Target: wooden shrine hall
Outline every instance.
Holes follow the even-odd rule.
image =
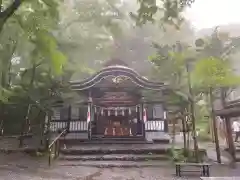
[[[80,134],[85,135],[89,140],[94,139],[125,138],[123,139],[134,138],[145,140],[151,138],[157,132],[164,136],[168,130],[168,124],[166,118],[167,115],[164,101],[161,99],[166,87],[163,83],[156,82],[152,82],[141,76],[135,71],[127,66],[122,60],[112,60],[107,62],[101,70],[92,76],[82,81],[74,81],[70,82],[71,89],[79,94],[79,99],[76,98],[74,101],[69,104],[64,104],[63,106],[54,108],[54,115],[51,122],[51,131],[56,131],[60,128],[67,128],[69,133]],[[154,96],[154,98],[148,98]]]

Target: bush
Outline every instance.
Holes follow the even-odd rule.
[[[186,157],[184,155],[184,150],[182,149],[177,149],[171,148],[169,151],[169,157],[170,157],[172,161],[177,162],[185,162],[186,161]]]
[[[203,141],[206,142],[211,141],[211,135],[205,131],[200,131],[198,137],[197,137],[199,141]]]
[[[177,149],[171,148],[169,151],[169,155],[170,159],[174,162],[195,162],[196,158],[195,155],[195,151],[192,149],[184,151],[183,147],[182,149]],[[202,162],[205,160],[206,155],[206,151],[202,149],[202,151],[200,148],[199,153],[199,161]]]

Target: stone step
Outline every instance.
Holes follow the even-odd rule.
[[[240,148],[236,148],[236,153],[239,154],[240,154]]]
[[[77,140],[66,140],[65,139],[64,144],[69,145],[84,145],[91,144],[95,145],[100,144],[153,144],[153,142],[151,141],[146,141],[140,140],[142,141],[138,140],[140,141],[129,141],[125,140],[121,141],[107,140],[103,141],[93,140],[87,140],[83,141]]]
[[[152,139],[152,142],[155,144],[169,144],[170,143],[170,139],[164,138],[154,138],[156,139]]]
[[[151,161],[158,160],[169,160],[169,157],[166,155],[159,155],[149,154],[145,155],[127,154],[112,154],[110,155],[78,155],[80,156],[68,155],[61,156],[60,155],[59,160],[70,161],[146,161],[153,160]]]
[[[152,141],[148,141],[144,139],[141,137],[117,138],[111,137],[113,138],[94,138],[94,137],[90,140],[87,138],[80,138],[76,136],[70,135],[63,138],[59,139],[66,144],[77,144],[75,145],[84,144],[150,144],[154,142]]]
[[[172,162],[170,161],[144,161],[140,162],[132,161],[84,161],[80,162],[74,161],[58,161],[56,162],[58,166],[83,166],[87,167],[106,168],[111,168],[115,167],[128,168],[132,167],[132,168],[151,167],[172,167]]]
[[[240,143],[238,142],[234,142],[236,153],[240,152]]]
[[[236,162],[240,162],[240,152],[236,152]]]
[[[117,140],[115,141],[120,140],[118,141],[127,140],[129,141],[134,140],[132,141],[140,140],[144,140],[144,137],[142,136],[138,136],[118,137],[114,136],[108,137],[97,135],[92,135],[91,139],[95,139],[100,141],[103,140],[103,141],[106,140]],[[60,139],[73,139],[85,141],[83,140],[89,140],[88,138],[88,134],[86,133],[69,133],[63,138]]]
[[[68,155],[82,155],[101,154],[150,154],[148,153],[157,154],[165,154],[167,153],[170,146],[168,145],[140,144],[128,145],[109,145],[99,144],[95,146],[93,145],[87,145],[77,146],[67,147],[66,149],[62,149],[59,151],[63,154]]]
[[[92,136],[91,138],[92,140],[96,140],[103,141],[108,140],[123,141],[125,140],[130,141],[135,141],[139,140],[140,141],[144,140],[144,137],[140,136],[123,137],[113,137],[115,136],[109,137]]]

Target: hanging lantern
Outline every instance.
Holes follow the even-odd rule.
[[[129,112],[128,112],[130,116],[131,114],[131,108],[129,108]]]
[[[144,107],[143,114],[143,118],[144,124],[147,120],[146,109]]]
[[[104,115],[103,108],[101,108],[101,115],[103,116]]]
[[[110,116],[110,112],[111,113],[109,109],[108,111],[108,116]]]
[[[164,119],[166,119],[167,114],[165,110],[164,113]]]
[[[115,108],[115,116],[117,116],[118,115],[117,108]]]
[[[88,105],[87,120],[87,123],[89,123],[91,119],[90,112],[90,105]]]
[[[122,110],[122,116],[126,115],[125,114],[125,112],[123,108]]]
[[[94,110],[94,112],[97,113],[97,109],[95,105]]]
[[[132,135],[132,131],[130,127],[130,132],[129,133],[131,137]]]
[[[136,106],[136,114],[138,111],[138,106]]]

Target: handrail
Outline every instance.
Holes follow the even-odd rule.
[[[52,158],[56,159],[59,155],[60,149],[60,139],[61,137],[65,137],[66,133],[67,133],[67,129],[63,129],[58,135],[48,146],[48,164],[50,167],[52,159]]]
[[[66,133],[67,129],[65,129],[51,142],[53,143],[49,144],[48,149],[52,147],[57,140],[59,140],[60,137],[62,137],[62,135]]]

